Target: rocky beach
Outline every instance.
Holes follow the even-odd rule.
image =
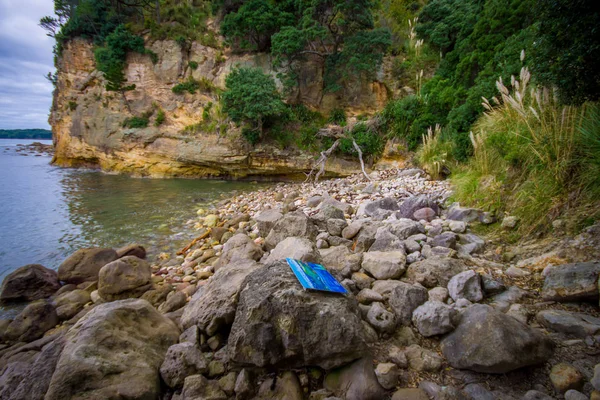
[[[0,399],[361,399],[600,399],[600,319],[598,314],[600,262],[600,225],[591,226],[573,236],[565,234],[562,221],[554,221],[554,234],[546,239],[513,239],[509,244],[493,231],[513,232],[520,224],[514,216],[491,214],[452,203],[449,183],[432,180],[420,169],[392,169],[371,173],[368,181],[361,175],[312,183],[280,183],[263,190],[240,194],[199,210],[188,223],[198,231],[195,239],[179,250],[149,258],[142,243],[117,249],[93,248],[77,250],[54,271],[39,265],[25,265],[4,278],[0,292],[2,302],[28,301],[27,307],[13,320],[0,321]],[[286,257],[322,264],[349,292],[345,295],[304,290],[285,261]]]

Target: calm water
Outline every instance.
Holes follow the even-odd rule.
[[[130,178],[125,176],[109,175],[98,172],[56,168],[49,165],[51,158],[47,156],[37,157],[32,153],[24,156],[16,152],[16,144],[32,144],[33,140],[0,139],[0,200],[3,208],[0,214],[0,281],[13,270],[25,264],[36,263],[55,269],[71,253],[79,248],[94,246],[118,247],[132,243],[141,243],[152,253],[183,247],[196,233],[185,221],[195,217],[195,210],[240,190],[254,190],[265,186],[246,182],[235,182],[173,179],[167,180]],[[51,144],[51,140],[41,142]]]

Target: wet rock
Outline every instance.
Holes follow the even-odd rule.
[[[369,323],[378,331],[382,333],[391,333],[395,330],[396,324],[396,320],[394,314],[386,310],[384,306],[379,302],[374,302],[371,306],[367,314],[366,318]]]
[[[134,256],[126,256],[103,266],[99,273],[99,277],[98,290],[101,297],[106,300],[111,301],[135,297],[140,297],[143,293],[151,288],[151,268],[149,263]]]
[[[192,343],[188,342],[174,344],[168,348],[167,352],[160,368],[160,374],[164,382],[171,388],[178,388],[183,386],[185,378],[191,375],[204,373],[208,371],[208,363],[205,357],[198,347]]]
[[[294,237],[289,237],[278,243],[265,262],[265,263],[269,263],[281,260],[285,260],[285,258],[291,258],[303,261],[321,264],[322,260],[321,255],[314,242],[306,238]]]
[[[441,234],[434,237],[430,244],[433,247],[439,246],[440,247],[450,248],[455,249],[458,237],[455,233],[451,232],[445,232]]]
[[[30,342],[43,336],[44,333],[50,329],[55,327],[59,322],[55,307],[50,303],[43,300],[39,300],[28,305],[8,326],[4,334],[5,340],[20,342]]]
[[[436,202],[428,197],[427,195],[417,195],[409,198],[403,201],[399,207],[399,210],[397,214],[398,218],[413,218],[415,211],[425,208],[430,208],[434,211],[436,215],[439,213],[439,208]]]
[[[286,371],[279,377],[275,378],[267,378],[260,386],[258,392],[258,399],[281,400],[303,400],[303,391],[297,376],[293,371]]]
[[[259,268],[259,264],[251,260],[243,260],[234,262],[220,269],[212,276],[207,284],[201,286],[184,309],[181,319],[182,327],[186,329],[193,325],[198,326],[200,330],[211,336],[220,330],[228,328],[233,322],[238,302],[239,293],[245,278],[251,273]]]
[[[303,212],[294,212],[287,214],[276,222],[265,240],[265,245],[268,250],[274,249],[278,243],[289,237],[304,237],[314,241],[318,232],[317,228],[309,218]]]
[[[461,298],[467,299],[472,302],[480,302],[483,298],[483,289],[482,291],[480,275],[470,269],[469,271],[462,272],[452,277],[447,286],[450,297],[455,301]]]
[[[581,338],[598,335],[600,332],[600,319],[584,313],[578,313],[561,310],[542,310],[536,314],[536,319],[540,324],[548,329]]]
[[[362,268],[375,278],[380,280],[391,279],[396,279],[402,276],[406,269],[406,258],[403,252],[399,251],[383,252],[375,251],[377,252],[368,252],[363,254]]]
[[[417,282],[428,288],[432,288],[438,286],[446,287],[451,278],[467,269],[467,268],[462,261],[449,258],[443,258],[433,257],[435,258],[430,258],[410,264],[406,272],[406,279]]]
[[[65,335],[65,346],[58,362],[45,399],[50,400],[80,399],[87,398],[128,398],[133,399],[158,398],[160,390],[158,371],[168,347],[177,342],[179,331],[175,324],[156,311],[147,301],[139,299],[127,299],[98,305],[77,322]]]
[[[334,393],[339,397],[348,400],[381,400],[386,392],[379,383],[372,364],[371,360],[364,358],[346,366],[329,372],[326,377],[324,383],[324,387]]]
[[[428,396],[422,389],[416,388],[404,388],[396,391],[392,396],[391,400],[429,400]]]
[[[386,198],[379,199],[366,204],[364,208],[364,213],[375,220],[382,220],[393,214],[394,212],[399,210],[398,202],[394,199],[389,197],[384,197]]]
[[[594,301],[598,301],[598,278],[600,274],[600,262],[585,262],[581,263],[567,264],[547,267],[544,271],[544,284],[541,292],[543,300],[549,300],[565,302],[576,301],[583,301],[587,300]]]
[[[216,272],[221,268],[226,266],[231,263],[243,262],[247,260],[251,260],[258,261],[263,255],[263,251],[254,241],[244,234],[236,234],[224,244],[223,253],[214,266],[214,271]]]
[[[185,378],[182,393],[182,400],[227,400],[227,396],[221,389],[217,381],[208,379],[201,375],[192,375]]]
[[[102,248],[88,248],[78,250],[66,259],[58,268],[58,276],[59,280],[69,283],[78,284],[87,281],[91,281],[98,280],[98,276],[100,269],[110,262],[115,261],[118,257],[117,253],[112,249]]]
[[[405,354],[408,360],[409,367],[415,371],[436,372],[440,370],[442,366],[443,360],[438,354],[429,350],[423,348],[415,344],[413,344],[405,349]]]
[[[50,296],[60,289],[60,284],[56,272],[38,264],[30,264],[19,268],[9,274],[4,278],[0,292],[0,300],[5,301],[19,300],[30,301],[46,298]]]
[[[454,310],[445,304],[437,301],[428,301],[416,308],[411,319],[421,335],[426,337],[445,334],[453,330],[454,326],[453,322],[454,318]]]
[[[494,373],[505,373],[526,366],[542,363],[549,359],[552,354],[552,343],[538,331],[523,324],[510,317],[495,310],[491,306],[475,304],[464,311],[460,322],[457,328],[442,340],[441,345],[444,356],[454,368],[463,369],[469,369],[477,372]]]
[[[132,245],[125,246],[116,250],[117,257],[120,258],[128,256],[133,256],[137,257],[141,259],[145,259],[147,254],[145,248],[138,244],[130,244]]]
[[[581,372],[571,365],[566,363],[560,363],[553,366],[549,375],[551,383],[557,392],[564,393],[570,389],[581,390],[585,382],[585,379]]]
[[[388,300],[390,305],[397,317],[398,322],[403,325],[410,325],[414,310],[422,304],[426,302],[428,298],[428,294],[426,289],[419,285],[413,285],[403,282],[399,282],[389,291]]]
[[[308,365],[316,365],[326,369],[339,366],[362,356],[366,349],[363,334],[363,330],[356,303],[353,299],[341,296],[331,296],[326,293],[307,292],[301,287],[292,271],[285,262],[278,262],[255,270],[246,279],[244,288],[241,292],[235,318],[228,341],[229,357],[236,362],[262,367],[269,366],[292,368]],[[311,318],[304,318],[310,314]]]
[[[389,390],[394,388],[398,385],[399,379],[399,372],[398,368],[395,364],[391,363],[381,363],[376,366],[375,372],[377,379],[380,384],[384,389]]]
[[[458,205],[454,205],[448,210],[447,219],[450,220],[468,222],[476,221],[479,218],[481,211],[473,208],[469,208],[461,207]]]

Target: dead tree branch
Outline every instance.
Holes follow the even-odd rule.
[[[357,143],[353,137],[352,139],[353,145],[358,154],[361,166],[361,169],[363,174],[367,180],[368,181],[370,182],[371,180],[367,173],[366,173],[363,159],[362,155],[362,151],[360,147]]]

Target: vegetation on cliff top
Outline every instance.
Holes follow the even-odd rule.
[[[14,129],[10,130],[0,129],[0,138],[7,139],[52,139],[52,133],[50,130],[42,129]]]

